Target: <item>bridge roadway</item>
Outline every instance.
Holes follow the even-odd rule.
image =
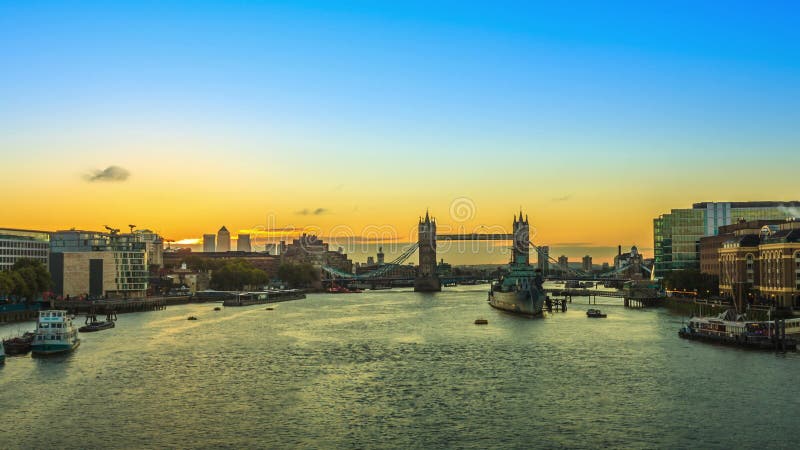
[[[486,240],[514,240],[515,234],[493,234],[472,233],[468,234],[436,234],[436,241],[450,241],[454,240],[463,241]]]

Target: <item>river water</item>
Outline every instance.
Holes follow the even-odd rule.
[[[800,422],[800,355],[753,352],[681,340],[676,335],[682,319],[663,310],[628,310],[613,299],[599,299],[608,319],[587,319],[585,298],[576,298],[567,313],[554,313],[543,319],[521,318],[491,309],[486,302],[485,286],[452,288],[433,295],[394,290],[348,295],[312,294],[307,299],[274,305],[273,312],[260,305],[213,312],[214,303],[178,306],[162,311],[120,315],[116,329],[82,335],[82,346],[69,356],[54,358],[9,357],[0,373],[0,448],[291,448],[602,448],[795,448]],[[0,337],[31,328],[31,324],[0,325]],[[487,326],[473,325],[475,318],[488,318]]]

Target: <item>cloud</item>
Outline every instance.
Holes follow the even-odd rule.
[[[127,180],[130,175],[129,171],[121,167],[113,165],[101,170],[96,170],[92,173],[84,176],[84,179],[89,182],[96,182],[100,181],[105,182],[121,182]]]
[[[296,214],[301,215],[320,215],[328,213],[329,211],[328,209],[320,207],[312,210],[306,209],[301,210],[296,212]]]
[[[562,202],[567,201],[571,199],[573,194],[568,194],[561,197],[557,197],[552,199],[553,202]]]

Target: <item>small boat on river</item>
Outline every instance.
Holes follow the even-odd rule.
[[[116,327],[114,321],[93,321],[79,328],[79,332],[96,332]]]
[[[586,315],[587,313],[587,317],[592,318],[606,318],[607,314],[603,313],[601,310],[597,309],[588,309]]]
[[[24,335],[3,340],[2,345],[5,351],[5,354],[10,356],[17,355],[24,355],[30,352],[33,339],[34,340],[35,332],[24,332]]]

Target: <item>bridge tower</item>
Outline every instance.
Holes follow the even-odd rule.
[[[425,219],[420,219],[418,226],[418,241],[419,263],[414,285],[415,292],[436,292],[441,291],[441,283],[437,271],[436,238],[436,224],[435,219],[431,219],[427,210]]]
[[[522,210],[520,212],[519,217],[514,216],[513,227],[513,242],[512,263],[525,265],[529,265],[529,242],[530,238],[529,233],[529,223],[527,215],[523,218]]]

